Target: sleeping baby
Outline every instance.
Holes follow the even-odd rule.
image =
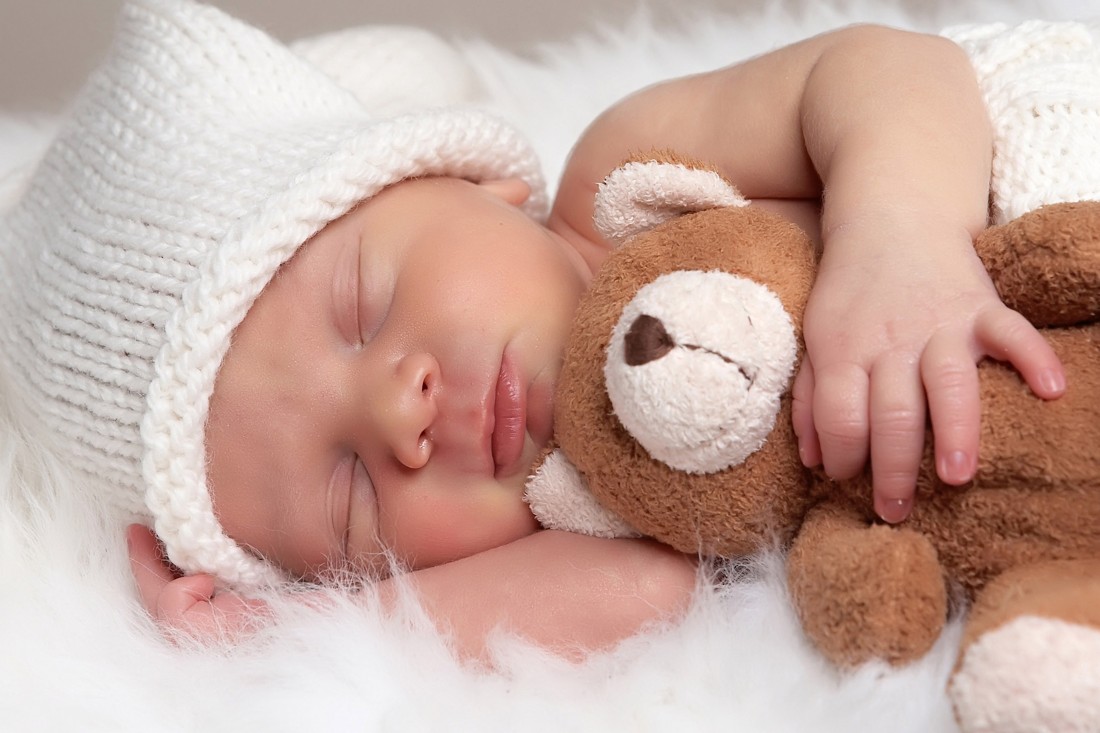
[[[872,464],[877,512],[887,521],[902,521],[909,510],[927,419],[932,421],[939,474],[947,483],[965,483],[975,471],[979,414],[975,362],[990,354],[1014,364],[1039,396],[1054,399],[1065,388],[1061,365],[1039,333],[999,300],[970,243],[988,221],[991,130],[971,64],[960,48],[944,38],[874,26],[843,28],[729,67],[648,87],[616,104],[591,124],[571,154],[551,212],[534,154],[518,130],[476,109],[448,106],[384,117],[276,41],[213,8],[185,0],[142,0],[124,8],[112,54],[88,82],[25,192],[0,225],[0,349],[7,369],[86,482],[124,522],[142,524],[128,533],[140,600],[157,619],[174,628],[225,629],[256,612],[248,592],[285,583],[369,579],[384,589],[400,573],[466,654],[479,655],[488,629],[502,626],[555,650],[599,649],[686,607],[697,578],[694,560],[647,540],[607,540],[539,529],[522,496],[529,469],[551,439],[554,385],[575,305],[608,249],[590,223],[596,184],[632,151],[665,148],[714,162],[745,196],[806,228],[822,247],[821,267],[805,318],[807,354],[796,383],[795,427],[803,460],[843,479]]]

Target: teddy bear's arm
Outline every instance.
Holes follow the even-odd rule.
[[[1038,326],[1062,326],[1097,320],[1100,316],[1100,200],[1045,205],[1006,224],[988,228],[976,239],[975,248],[987,269],[1003,301]]]
[[[546,455],[529,478],[525,489],[525,499],[542,527],[607,538],[637,537],[641,536],[622,518],[600,505],[589,490],[583,477],[560,449],[555,449]]]
[[[936,553],[927,538],[912,530],[884,525],[872,525],[845,506],[825,503],[810,511],[792,547],[788,563],[788,581],[794,603],[807,634],[826,658],[841,666],[858,664],[877,657],[899,665],[916,659],[928,651],[939,635],[946,620],[947,604],[945,581]]]

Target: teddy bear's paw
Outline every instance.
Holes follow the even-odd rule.
[[[951,681],[950,690],[959,724],[966,733],[1079,733],[1100,731],[1100,630],[1056,619],[1033,616],[1021,616],[986,633],[968,646]]]
[[[625,520],[600,504],[589,490],[583,476],[559,448],[545,455],[528,479],[524,497],[541,526],[547,529],[555,529],[608,538],[641,537]]]
[[[608,344],[604,373],[607,391],[618,420],[655,460],[690,473],[710,473],[738,464],[761,447],[772,430],[797,357],[797,342],[792,322],[779,298],[770,289],[749,279],[724,272],[685,270],[664,274],[640,289],[624,309]]]
[[[975,247],[1004,302],[1038,326],[1063,326],[1094,321],[1100,318],[1100,200],[1052,204],[1027,213],[1006,224],[988,229],[977,238]]]
[[[826,658],[842,667],[852,667],[877,658],[895,665],[909,664],[927,654],[939,637],[947,618],[947,593],[942,570],[935,550],[927,537],[910,529],[868,524],[866,520],[843,505],[825,503],[810,511],[788,554],[788,586],[803,627],[809,639]]]

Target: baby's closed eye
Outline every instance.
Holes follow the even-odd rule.
[[[346,496],[346,506],[343,516],[342,539],[342,558],[345,563],[354,563],[359,554],[372,551],[364,543],[374,541],[377,533],[373,523],[377,513],[375,509],[376,496],[374,484],[364,460],[357,454],[353,454],[353,464]]]

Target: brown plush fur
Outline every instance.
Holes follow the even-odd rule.
[[[981,451],[976,478],[962,487],[951,487],[936,479],[930,436],[911,517],[897,528],[879,523],[872,510],[870,475],[838,483],[801,467],[791,426],[789,392],[765,446],[741,464],[712,475],[687,474],[652,459],[615,420],[602,380],[608,338],[623,306],[641,286],[663,273],[679,269],[724,269],[768,285],[780,298],[798,328],[816,265],[810,242],[796,227],[755,208],[712,210],[685,215],[637,236],[610,257],[581,306],[558,391],[555,418],[558,442],[586,479],[594,496],[641,531],[686,552],[738,557],[777,543],[790,548],[789,586],[807,634],[826,656],[842,665],[879,657],[901,664],[922,655],[939,635],[954,597],[979,599],[968,639],[1035,607],[1026,599],[1011,602],[979,597],[990,581],[1027,573],[1039,563],[1100,560],[1100,249],[1100,202],[1047,207],[984,234],[976,245],[1004,299],[1044,329],[1068,371],[1066,395],[1049,403],[1035,397],[1014,370],[990,359],[980,365],[982,406]],[[1056,575],[1057,592],[1044,591],[1043,613],[1097,626],[1100,619],[1076,606],[1094,607],[1097,594],[1076,594],[1074,582]],[[1099,565],[1090,561],[1082,572],[1096,585]]]
[[[751,209],[715,209],[682,216],[622,247],[604,264],[578,312],[556,392],[555,424],[556,440],[579,469],[601,502],[650,536],[686,551],[725,556],[744,555],[777,539],[788,543],[808,505],[809,495],[791,488],[805,485],[808,477],[799,462],[790,419],[790,398],[786,398],[776,427],[777,435],[733,473],[723,477],[723,489],[716,492],[713,481],[679,471],[653,459],[612,416],[612,408],[603,384],[601,369],[612,329],[622,310],[640,286],[673,269],[719,269],[747,273],[770,283],[798,325],[813,278],[812,244],[801,230],[769,212]]]

